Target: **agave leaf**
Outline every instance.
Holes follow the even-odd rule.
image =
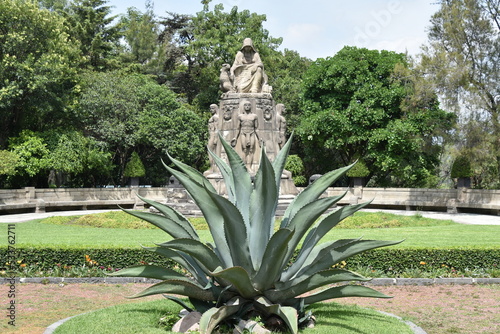
[[[254,287],[248,273],[244,268],[240,267],[233,267],[221,270],[220,268],[212,273],[213,277],[221,278],[226,281],[232,284],[232,285],[238,292],[243,298],[251,299],[261,293],[254,288]]]
[[[278,302],[284,301],[329,284],[347,281],[368,281],[371,280],[353,272],[341,269],[331,269],[327,270],[321,271],[294,285],[293,282],[288,282],[276,289],[266,291],[265,294],[268,299],[277,303]]]
[[[287,255],[281,264],[281,271],[285,268],[288,262],[292,257],[294,252],[300,241],[308,230],[321,215],[325,211],[337,200],[333,197],[331,198],[323,198],[307,204],[298,211],[288,225],[287,228],[296,231],[289,243],[289,247]]]
[[[213,301],[217,299],[213,289],[204,289],[194,282],[190,282],[183,280],[165,280],[165,281],[155,284],[136,294],[126,298],[138,298],[158,294],[174,294],[186,296],[191,298],[195,298],[200,300]]]
[[[256,308],[262,311],[266,314],[272,314],[276,315],[285,321],[290,330],[292,334],[298,334],[298,316],[297,311],[295,308],[272,303],[264,297],[260,297],[256,299],[254,304]]]
[[[241,213],[235,205],[220,195],[209,193],[213,201],[217,206],[224,221],[224,229],[232,260],[234,266],[241,266],[251,273],[253,270],[251,256],[248,243],[247,228]]]
[[[234,183],[232,177],[232,172],[230,166],[222,159],[217,155],[210,150],[208,150],[209,154],[211,155],[214,160],[215,163],[219,169],[223,178],[225,181],[225,186],[229,201],[230,200],[233,204],[236,200],[236,196],[235,194]]]
[[[307,187],[302,192],[298,194],[286,210],[281,223],[281,227],[286,227],[290,219],[303,207],[309,203],[319,198],[325,191],[329,186],[350,169],[354,164],[348,166],[331,171],[323,175]]]
[[[130,277],[143,277],[156,279],[167,280],[171,279],[188,280],[190,281],[190,279],[179,273],[173,270],[167,268],[151,265],[138,265],[122,269],[116,272],[109,274],[109,276]]]
[[[279,193],[281,178],[286,162],[291,145],[293,136],[293,132],[286,143],[278,153],[276,157],[273,162],[273,168],[275,172],[276,187],[279,195]]]
[[[274,228],[275,214],[279,198],[278,190],[274,185],[274,171],[271,163],[265,153],[264,147],[261,151],[261,157],[259,169],[255,176],[254,185],[254,189],[250,198],[250,225],[249,240],[250,250],[255,270],[259,268],[267,244],[271,237]]]
[[[231,300],[225,305],[217,308],[217,307],[212,308],[204,312],[200,320],[200,334],[210,334],[220,322],[227,318],[236,313],[243,307],[245,303],[238,297],[236,297]]]
[[[304,304],[309,305],[318,302],[330,299],[348,297],[360,297],[383,298],[393,298],[382,293],[368,287],[356,285],[345,285],[327,289],[322,291],[318,293],[304,298]],[[290,300],[284,303],[294,302],[294,300]]]
[[[204,184],[207,188],[209,191],[216,192],[215,188],[213,186],[199,171],[192,167],[183,163],[180,161],[170,156],[167,151],[167,156],[172,162],[178,168],[192,180],[200,184]],[[165,167],[168,167],[163,161],[162,162]],[[184,185],[180,179],[179,182]]]
[[[365,251],[377,248],[394,245],[402,242],[403,241],[364,240],[358,240],[339,246],[338,244],[334,244],[330,247],[322,249],[315,258],[308,262],[312,264],[303,267],[296,276],[292,284],[295,284],[303,280],[317,272],[328,268],[352,256]]]
[[[227,143],[219,132],[219,137],[228,158],[232,173],[232,180],[226,180],[233,184],[235,195],[235,204],[241,212],[246,224],[249,224],[249,208],[248,204],[250,200],[250,196],[252,191],[252,183],[249,172],[247,170],[243,161],[237,152],[233,148],[232,146]]]
[[[190,221],[179,212],[176,210],[166,205],[159,203],[155,201],[149,200],[139,195],[137,195],[141,200],[149,204],[154,207],[168,219],[169,219],[183,228],[184,228],[193,239],[199,240],[197,233]],[[158,226],[162,229],[162,227]]]
[[[369,203],[364,203],[362,204],[345,206],[329,214],[320,221],[317,226],[310,230],[302,245],[301,249],[295,261],[282,276],[283,281],[290,279],[294,275],[301,269],[312,250],[316,246],[320,239],[341,221]]]
[[[217,206],[214,202],[211,195],[216,193],[212,192],[203,185],[191,179],[186,175],[165,165],[168,171],[176,177],[184,186],[198,206],[202,212],[207,222],[216,246],[215,250],[219,255],[227,268],[233,265],[228,244],[225,237],[223,222],[224,222],[224,218]]]
[[[194,310],[184,302],[185,301],[181,299],[174,296],[164,295],[165,298],[172,301],[176,303],[189,312],[193,312]]]
[[[172,249],[161,247],[142,247],[145,249],[166,257],[178,263],[189,272],[193,275],[197,282],[204,286],[208,285],[208,280],[206,276],[209,272],[208,270],[204,271],[193,258],[189,255]]]
[[[287,229],[280,229],[273,235],[266,248],[262,259],[262,263],[257,273],[253,279],[254,285],[257,290],[264,291],[270,288],[275,282],[281,273],[281,267],[276,264],[283,263],[285,257],[288,252],[288,243],[295,232]]]
[[[193,235],[188,232],[183,225],[179,224],[178,222],[167,217],[166,216],[152,213],[122,209],[123,211],[140,219],[142,219],[158,227],[167,233],[174,238],[188,238],[199,239],[197,235]]]
[[[223,267],[222,262],[214,252],[214,251],[200,241],[189,239],[176,239],[157,245],[159,246],[173,249],[178,250],[190,255],[197,260],[210,271],[214,270],[218,267]]]

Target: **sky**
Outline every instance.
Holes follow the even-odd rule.
[[[273,1],[269,0],[213,0],[210,5],[212,10],[214,4],[222,3],[226,12],[236,5],[239,11],[246,9],[259,14],[265,14],[268,20],[263,24],[272,37],[283,37],[282,49],[296,50],[300,55],[312,59],[331,57],[346,45],[403,52],[407,52],[411,55],[416,55],[427,39],[427,30],[430,25],[430,18],[439,8],[432,0],[306,0]],[[166,11],[181,14],[194,14],[203,8],[200,0],[155,0],[154,11],[157,16],[166,16]],[[145,1],[129,0],[110,0],[107,5],[114,6],[113,15],[124,14],[129,6],[145,12]]]

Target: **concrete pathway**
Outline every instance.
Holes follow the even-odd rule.
[[[430,218],[446,220],[452,220],[458,223],[480,225],[500,225],[500,216],[495,215],[475,214],[464,213],[450,214],[443,212],[417,211],[384,210],[375,209],[365,209],[361,211],[372,212],[379,212],[381,211],[388,212],[400,215],[409,215],[409,216],[418,214]],[[76,211],[59,211],[43,213],[29,213],[5,215],[0,215],[0,223],[18,223],[37,219],[41,219],[53,216],[63,216],[84,215],[118,210],[80,210]]]

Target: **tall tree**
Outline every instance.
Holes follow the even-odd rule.
[[[75,0],[69,7],[67,14],[67,20],[71,35],[76,39],[80,41],[80,46],[82,53],[85,58],[84,66],[90,66],[92,69],[101,71],[121,67],[117,60],[117,56],[118,52],[121,48],[119,42],[121,37],[119,24],[112,24],[117,16],[110,16],[112,7],[104,5],[109,1],[105,0]]]
[[[440,2],[439,10],[433,15],[428,36],[429,42],[423,49],[421,63],[429,78],[433,80],[436,88],[446,105],[460,115],[459,149],[470,156],[475,172],[481,179],[482,187],[500,187],[500,48],[500,0],[447,0]],[[495,166],[495,173],[490,173],[492,160]],[[484,159],[484,147],[489,155],[490,159]],[[483,133],[479,138],[473,133]],[[476,142],[480,139],[481,143]]]
[[[122,16],[120,22],[125,40],[128,46],[127,51],[130,56],[130,61],[141,65],[141,72],[156,75],[161,83],[164,79],[165,73],[165,59],[166,47],[159,35],[160,31],[160,26],[154,13],[154,7],[152,1],[146,1],[146,11],[143,13],[133,7],[128,8],[126,15]]]
[[[206,157],[205,150],[206,127],[201,118],[178,102],[175,94],[163,85],[159,85],[149,76],[137,74],[126,74],[119,71],[111,71],[102,73],[88,72],[82,76],[82,94],[78,108],[78,114],[86,134],[101,142],[106,142],[113,154],[113,161],[118,168],[114,177],[117,184],[122,182],[122,174],[128,158],[134,150],[139,154],[146,167],[147,173],[146,178],[154,178],[151,183],[164,182],[164,171],[160,159],[167,151],[173,155],[181,157],[184,162],[197,167],[203,164]]]
[[[333,57],[315,61],[305,74],[302,100],[305,116],[297,130],[307,153],[303,160],[309,167],[309,173],[316,172],[322,173],[329,168],[349,164],[362,158],[370,171],[370,176],[377,185],[422,186],[434,170],[438,162],[437,130],[441,128],[449,128],[452,116],[439,109],[436,95],[422,91],[416,80],[417,75],[412,75],[405,55],[392,52],[345,47]]]
[[[69,37],[62,17],[56,13],[39,7],[34,1],[24,1],[0,0],[0,148],[5,148],[9,137],[17,136],[20,131],[25,129],[40,131],[63,124],[67,126],[70,122],[68,111],[74,102],[73,89],[76,84],[76,68],[81,60],[79,55],[78,42]]]
[[[172,16],[170,20],[162,21],[166,24],[176,24],[178,29],[167,26],[163,37],[171,37],[171,44],[179,43],[176,50],[182,50],[183,60],[177,70],[177,77],[172,86],[175,91],[183,94],[189,103],[194,103],[200,111],[208,110],[208,105],[219,99],[219,71],[223,63],[233,63],[236,52],[241,48],[244,38],[248,37],[252,39],[265,64],[272,61],[272,57],[281,57],[277,49],[281,43],[281,38],[272,38],[267,30],[263,28],[263,23],[266,19],[265,15],[260,15],[247,10],[239,11],[237,7],[233,7],[229,12],[225,12],[222,4],[215,5],[213,10],[209,9],[209,1],[204,1],[203,10],[199,12],[188,21],[189,17]],[[266,69],[270,77],[272,77],[272,70]]]

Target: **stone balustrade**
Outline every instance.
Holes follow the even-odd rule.
[[[31,187],[20,189],[0,189],[0,214],[70,210],[102,209],[123,207],[139,209],[144,208],[145,204],[137,195],[159,202],[171,204],[182,212],[186,207],[193,210],[189,196],[183,188],[177,185],[166,187],[97,188],[71,188],[39,189]],[[500,210],[500,190],[481,190],[464,188],[454,189],[383,188],[355,187],[351,188],[331,187],[325,192],[325,196],[336,196],[345,193],[344,197],[337,205],[342,205],[359,203],[371,201],[368,207],[384,209],[414,210],[458,212],[474,212],[490,214],[498,214]]]

